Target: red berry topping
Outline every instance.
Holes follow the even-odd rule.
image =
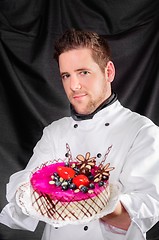
[[[79,175],[78,175],[73,178],[73,182],[76,186],[77,187],[82,186],[80,185],[87,186],[88,186],[89,182],[89,179],[87,178],[88,177],[82,174],[81,174]]]
[[[57,168],[57,174],[58,172],[59,176],[66,180],[70,180],[69,179],[74,177],[75,176],[75,172],[72,168],[68,167],[60,166]]]

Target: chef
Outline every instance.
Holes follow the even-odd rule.
[[[75,29],[66,31],[55,45],[55,59],[57,60],[64,89],[70,102],[71,116],[60,119],[52,123],[44,129],[42,137],[35,147],[33,155],[25,169],[12,175],[7,186],[7,199],[9,203],[4,208],[0,215],[0,222],[12,228],[19,229],[27,229],[34,232],[39,220],[24,214],[16,202],[16,191],[21,184],[28,181],[32,170],[44,162],[54,159],[64,159],[66,155],[66,144],[69,144],[72,156],[76,157],[79,153],[85,156],[86,152],[90,152],[91,156],[96,156],[97,163],[100,163],[104,157],[108,148],[112,146],[111,150],[106,160],[115,168],[110,175],[109,181],[112,186],[116,184],[120,185],[120,194],[118,199],[112,212],[96,220],[90,222],[73,225],[69,224],[61,227],[55,227],[47,223],[41,240],[59,240],[63,239],[67,240],[90,240],[131,240],[133,239],[142,240],[146,239],[146,233],[150,228],[156,224],[159,219],[159,176],[158,172],[159,166],[159,128],[149,119],[123,107],[112,90],[111,84],[114,79],[115,73],[115,68],[111,58],[110,50],[107,41],[94,32],[80,31]]]

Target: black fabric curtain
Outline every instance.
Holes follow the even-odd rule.
[[[53,121],[69,114],[69,105],[63,90],[59,76],[58,67],[53,58],[54,46],[55,41],[66,29],[71,28],[93,30],[106,37],[111,45],[113,58],[116,66],[116,76],[112,86],[122,104],[132,110],[149,117],[152,120],[159,126],[159,113],[158,108],[159,102],[158,98],[159,94],[159,0],[123,0],[119,1],[111,0],[92,0],[88,1],[80,0],[0,0],[0,182],[1,186],[0,203],[0,211],[7,202],[5,196],[7,183],[11,174],[24,168],[32,154],[32,149],[41,136],[43,128]],[[42,222],[34,233],[10,229],[0,224],[0,240],[36,239],[40,239],[43,226]],[[159,223],[147,233],[148,240],[154,240],[159,239]]]

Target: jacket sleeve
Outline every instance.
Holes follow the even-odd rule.
[[[7,226],[14,229],[24,229],[32,231],[34,231],[38,223],[38,220],[34,219],[33,218],[22,213],[21,208],[17,205],[16,200],[16,192],[19,187],[24,183],[28,182],[30,178],[31,171],[38,166],[44,161],[47,161],[52,160],[52,151],[49,137],[49,133],[47,128],[45,128],[43,134],[43,135],[39,142],[35,146],[33,155],[30,160],[25,169],[16,173],[11,176],[8,184],[7,185],[7,191],[6,196],[8,203],[4,208],[0,214],[0,223],[2,223]]]
[[[142,127],[136,136],[130,149],[127,155],[127,158],[123,167],[122,172],[120,176],[120,180],[122,187],[122,193],[120,199],[122,203],[127,210],[132,220],[132,223],[129,230],[127,234],[133,238],[134,229],[137,228],[144,236],[149,229],[159,221],[159,176],[158,172],[159,166],[159,129],[157,126],[150,124]]]

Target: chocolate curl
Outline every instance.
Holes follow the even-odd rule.
[[[68,160],[68,164],[70,165],[70,162],[74,161],[73,160],[70,148],[68,143],[66,143],[66,147],[67,153],[66,152]]]
[[[105,155],[104,154],[104,158],[99,165],[99,167],[102,167],[106,160],[108,156],[108,155],[110,152],[112,148],[112,144],[111,146],[109,146]]]

